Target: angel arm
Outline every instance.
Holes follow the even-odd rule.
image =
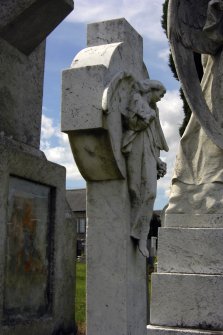
[[[127,109],[128,111],[127,117],[129,121],[130,125],[130,129],[135,128],[132,130],[142,130],[146,128],[149,124],[150,122],[156,118],[156,114],[155,110],[150,107],[147,101],[143,98],[141,94],[133,91],[133,92],[130,98],[129,104]]]

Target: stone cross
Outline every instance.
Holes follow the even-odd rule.
[[[24,143],[39,149],[40,138],[42,105],[43,79],[45,55],[45,40],[48,34],[70,13],[73,8],[73,0],[2,0],[0,6],[0,112],[0,133],[12,138],[17,141]]]
[[[120,142],[122,134],[121,125],[120,121],[118,127],[109,126],[109,124],[114,125],[120,115],[120,111],[117,111],[111,122],[106,120],[102,109],[102,101],[105,90],[117,73],[122,73],[121,76],[130,73],[134,75],[137,80],[148,78],[148,74],[143,62],[143,46],[141,36],[123,19],[97,23],[88,25],[88,48],[81,51],[74,59],[70,69],[63,72],[62,130],[68,133],[79,168],[85,179],[90,180],[110,180],[123,178],[126,176],[125,169],[124,160],[120,153]],[[77,145],[79,148],[78,155],[75,153]],[[70,135],[71,130],[75,140]]]
[[[126,20],[122,18],[88,25],[87,48],[81,51],[74,59],[70,69],[63,71],[62,96],[62,130],[68,134],[72,150],[77,164],[82,174],[87,181],[87,327],[87,335],[110,335],[118,334],[127,335],[145,335],[147,320],[147,299],[146,260],[140,253],[130,235],[130,219],[131,205],[129,197],[125,160],[121,152],[123,135],[122,122],[122,114],[127,112],[127,93],[133,82],[140,82],[149,78],[146,68],[143,62],[143,45],[141,36],[134,30]]]

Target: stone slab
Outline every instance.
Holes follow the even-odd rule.
[[[133,73],[137,77],[141,79],[142,77],[147,78],[149,77],[147,70],[143,62],[143,39],[138,33],[124,18],[119,18],[121,19],[110,20],[89,24],[87,28],[87,46],[90,47],[106,45],[108,49],[108,46],[120,42],[123,44],[124,48],[117,50],[122,53],[121,58],[119,54],[119,61],[118,58],[118,54],[117,54],[113,63],[109,65],[110,70],[115,74],[119,71],[127,71]],[[131,47],[134,45],[134,48]]]
[[[10,45],[7,42],[0,38],[0,115],[0,133],[3,133],[5,136],[10,137],[19,142],[25,143],[38,149],[40,142],[41,121],[42,109],[43,79],[44,73],[45,51],[45,44],[44,42],[28,57],[21,53]]]
[[[165,224],[164,222],[165,227],[172,227],[191,228],[223,228],[223,214],[192,214],[182,214],[184,213],[177,214],[171,213],[165,215]]]
[[[121,41],[130,45],[134,45],[134,48],[137,53],[142,54],[143,48],[143,41],[142,37],[138,33],[123,17],[119,19],[109,20],[100,22],[92,23],[88,25],[87,30],[87,43],[88,47],[93,46],[103,45],[112,43],[116,43]],[[131,51],[134,52],[134,50]]]
[[[74,5],[72,0],[2,0],[0,7],[0,36],[12,45],[27,55],[31,53],[48,35],[73,9]]]
[[[109,137],[108,131],[101,129],[97,129],[90,132],[69,132],[69,140],[72,151],[74,155],[75,160],[82,175],[85,179],[89,181],[93,181],[112,180],[123,179],[123,176],[120,170],[119,170],[113,154],[111,141]]]
[[[120,334],[145,335],[147,322],[147,306],[146,261],[130,237],[130,206],[127,186],[126,181],[110,181],[106,182],[88,182],[87,185],[87,292],[87,335],[104,334],[109,335]]]
[[[153,325],[184,328],[192,328],[216,330],[223,330],[223,276],[219,275],[206,275],[174,274],[157,273],[152,275],[152,297],[150,315],[150,323]]]
[[[103,128],[102,96],[103,95],[104,87],[103,81],[106,68],[102,65],[97,65],[90,67],[84,67],[76,69],[71,69],[63,71],[62,90],[62,114],[61,127],[62,131],[66,132],[70,130],[74,131],[77,130],[83,130],[99,128]]]
[[[160,228],[159,231],[158,265],[158,272],[184,273],[215,274],[223,274],[223,229],[211,228],[169,228]]]
[[[177,328],[161,327],[149,325],[147,328],[147,335],[222,335],[223,333],[222,331],[208,331],[202,330]]]
[[[75,235],[72,221],[65,216],[65,169],[59,165],[48,162],[45,158],[29,153],[20,143],[20,149],[10,140],[6,138],[0,138],[0,145],[0,231],[0,333],[6,335],[27,335],[31,334],[36,335],[42,334],[47,335],[58,334],[62,331],[71,334],[75,329],[73,312],[74,308],[74,285]],[[19,296],[25,289],[27,296],[32,296],[31,306],[24,296],[19,300]],[[45,302],[38,297],[40,293],[45,295]],[[48,198],[42,192],[48,191]],[[44,216],[47,220],[42,227]],[[24,252],[28,259],[23,257]],[[29,220],[30,214],[33,220]],[[42,202],[43,211],[40,206]],[[45,204],[45,200],[49,205]]]

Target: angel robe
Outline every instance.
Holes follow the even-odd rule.
[[[128,113],[124,117],[124,122],[126,129],[123,138],[122,151],[126,156],[127,166],[128,182],[132,208],[131,215],[131,236],[138,239],[147,232],[149,232],[150,221],[153,213],[153,206],[156,195],[157,181],[157,161],[160,154],[160,150],[164,150],[168,151],[168,147],[165,140],[159,121],[158,109],[155,110],[156,114],[155,118],[152,117],[152,110],[147,101],[140,93],[135,92],[131,96],[128,109]]]
[[[177,158],[174,176],[173,179],[178,180],[184,183],[196,185],[217,182],[223,182],[223,150],[216,146],[208,137],[200,125],[193,113],[181,140],[179,152]],[[215,56],[205,55],[203,65],[204,69],[204,73],[201,84],[202,90],[207,104],[211,112],[222,127],[223,125],[223,52],[222,46]],[[222,43],[223,37],[219,30],[219,12],[213,12],[206,24],[207,31],[210,37],[217,42]]]

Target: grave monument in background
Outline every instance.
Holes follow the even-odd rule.
[[[158,273],[153,275],[152,284],[151,325],[148,330],[148,334],[155,335],[198,335],[223,334],[223,183],[223,119],[222,108],[223,86],[223,0],[190,1],[170,0],[169,5],[169,37],[176,68],[189,104],[193,112],[188,125],[182,137],[176,163],[172,185],[169,205],[167,209],[164,227],[160,229],[159,238],[158,263]],[[204,74],[200,85],[194,62],[193,51],[203,54],[202,57]]]
[[[69,214],[65,200],[65,168],[47,161],[43,153],[39,150],[41,125],[43,82],[45,55],[45,40],[47,36],[73,9],[73,0],[1,0],[0,6],[0,186],[0,334],[9,335],[36,335],[69,334],[74,333],[75,328],[73,316],[74,310],[74,270],[75,248],[74,227],[69,216],[65,217],[65,211]]]
[[[166,166],[159,158],[159,150],[168,150],[159,121],[159,116],[156,102],[166,93],[163,85],[159,81],[150,80],[143,59],[143,45],[141,36],[123,18],[88,25],[87,48],[78,53],[72,63],[71,68],[63,72],[62,95],[62,130],[68,134],[74,157],[83,176],[87,181],[87,335],[145,335],[147,322],[147,291],[146,258],[141,255],[148,256],[148,251],[145,244],[147,238],[154,200],[156,195],[156,180],[165,174]]]

